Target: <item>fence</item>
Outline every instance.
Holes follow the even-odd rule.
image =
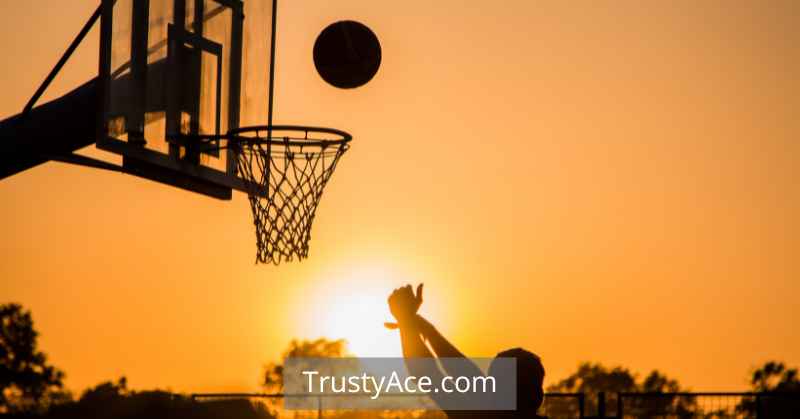
[[[729,419],[800,418],[800,393],[703,392],[691,393],[601,393],[594,394],[574,393],[547,393],[539,413],[551,419],[594,418],[676,418]],[[297,417],[295,413],[290,414],[282,409],[282,400],[293,395],[248,393],[206,393],[190,395],[193,401],[201,401],[246,399],[266,405],[273,411],[279,412],[280,416]],[[306,411],[298,417],[315,417],[319,418],[341,416],[336,413],[319,410],[310,415]],[[406,417],[396,414],[388,415],[375,412],[371,415],[365,414],[357,417]],[[432,413],[424,416],[426,418],[445,417]]]
[[[704,393],[618,393],[616,413],[615,417],[622,418],[660,417],[683,418],[800,418],[800,393],[741,393],[708,392]]]

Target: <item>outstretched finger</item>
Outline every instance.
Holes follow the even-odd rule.
[[[423,299],[423,288],[424,284],[422,283],[420,283],[417,287],[416,295],[419,302],[422,303]]]
[[[384,327],[385,327],[390,330],[395,330],[399,328],[399,325],[396,323],[388,322],[384,322]]]

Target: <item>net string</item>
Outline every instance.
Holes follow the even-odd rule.
[[[309,245],[314,217],[325,187],[336,167],[340,158],[348,148],[347,143],[317,143],[308,145],[276,141],[246,141],[238,144],[236,152],[238,174],[245,182],[256,231],[256,263],[266,263],[279,264],[284,261],[301,260],[308,256]]]

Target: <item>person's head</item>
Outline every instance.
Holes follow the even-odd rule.
[[[533,353],[521,348],[515,348],[498,353],[497,358],[515,358],[517,367],[517,376],[516,380],[517,386],[517,412],[535,413],[539,408],[543,402],[544,397],[543,384],[545,372],[543,365],[539,357]],[[492,370],[495,366],[494,362],[489,369],[489,376],[494,375]]]

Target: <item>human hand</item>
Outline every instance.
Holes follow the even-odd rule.
[[[398,323],[384,323],[384,326],[390,329],[397,329],[399,323],[406,322],[412,319],[416,314],[423,301],[423,284],[419,284],[415,295],[410,285],[396,289],[392,293],[388,299],[388,303],[392,314]]]

